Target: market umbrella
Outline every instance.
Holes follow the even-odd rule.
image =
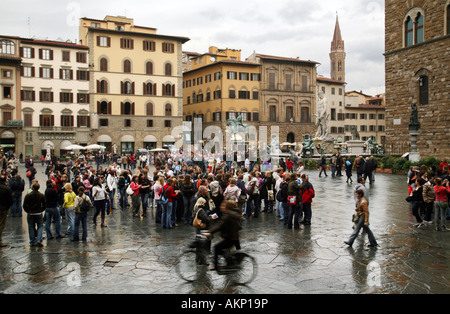
[[[75,144],[67,146],[63,149],[66,150],[82,150],[86,149],[85,147],[78,145]]]
[[[106,149],[106,147],[102,145],[94,144],[90,145],[89,145],[84,148],[84,149],[89,150],[99,150]]]

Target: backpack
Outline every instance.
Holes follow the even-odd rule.
[[[246,194],[249,195],[253,195],[255,191],[255,184],[253,183],[249,183],[248,187],[246,189]]]
[[[83,202],[81,203],[79,211],[85,213],[89,211],[91,207],[90,203],[86,199],[82,197]]]
[[[168,198],[166,194],[167,191],[169,187],[168,188],[164,190],[164,187],[162,193],[161,192],[160,202],[163,204],[161,205],[165,205],[167,204],[169,199]]]

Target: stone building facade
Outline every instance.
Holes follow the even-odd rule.
[[[259,125],[268,127],[279,126],[279,139],[280,143],[286,142],[291,143],[299,143],[303,142],[303,135],[309,135],[314,136],[317,130],[315,124],[317,85],[317,62],[308,60],[302,60],[298,58],[289,58],[277,56],[272,56],[254,53],[245,61],[261,64],[261,85],[259,119]]]
[[[417,104],[419,121],[421,125],[418,140],[418,150],[421,157],[434,156],[438,158],[448,158],[450,154],[450,75],[449,67],[450,63],[450,0],[419,0],[413,1],[387,0],[385,6],[386,36],[385,52],[386,70],[386,149],[388,154],[401,154],[407,152],[398,150],[405,142],[410,144],[409,123],[412,110],[410,105]]]

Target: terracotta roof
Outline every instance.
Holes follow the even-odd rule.
[[[32,44],[50,46],[54,46],[71,48],[82,49],[86,50],[90,48],[87,46],[77,44],[73,43],[48,40],[40,40],[34,39],[30,38],[32,39],[22,39],[21,42],[23,44]]]
[[[302,60],[299,58],[292,58],[276,56],[267,55],[261,54],[257,54],[256,56],[262,59],[266,59],[280,61],[297,62],[315,64],[319,64],[319,63],[314,61],[308,60]]]
[[[319,77],[318,75],[317,79],[318,81],[322,81],[331,83],[342,84],[346,84],[346,82],[335,80],[329,78],[321,77],[321,76]]]

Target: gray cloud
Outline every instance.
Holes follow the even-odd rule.
[[[317,69],[321,75],[329,76],[329,53],[337,11],[346,46],[348,67],[347,80],[362,90],[384,85],[384,0],[347,0],[343,1],[327,0],[316,1],[300,0],[231,0],[221,3],[204,0],[181,1],[177,0],[167,0],[163,2],[154,0],[142,1],[132,0],[125,3],[118,0],[77,1],[53,0],[15,0],[2,4],[2,19],[0,23],[2,34],[29,37],[27,18],[31,17],[31,34],[43,38],[55,39],[59,37],[65,40],[78,38],[78,28],[70,23],[76,15],[102,19],[107,15],[125,15],[135,19],[135,24],[158,28],[158,33],[190,37],[190,41],[186,43],[184,49],[193,51],[206,52],[209,45],[238,49],[242,49],[242,59],[246,58],[254,51],[262,53],[313,60],[323,64]],[[371,75],[360,69],[363,65],[370,65]]]

